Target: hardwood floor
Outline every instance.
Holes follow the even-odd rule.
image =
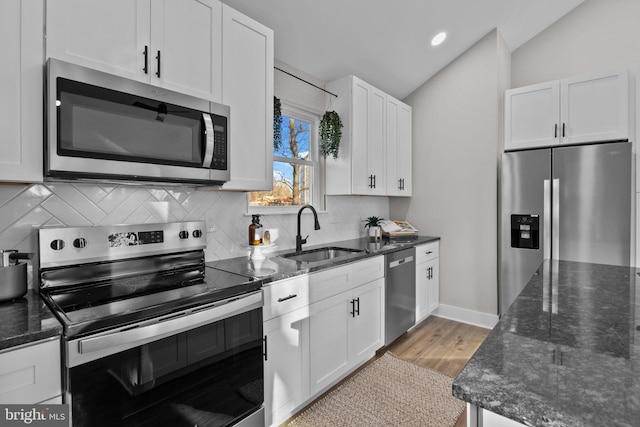
[[[489,333],[490,330],[437,317],[431,316],[386,347],[378,351],[376,357],[381,356],[384,352],[389,351],[403,359],[439,372],[454,378],[462,369]],[[466,409],[458,420],[455,427],[466,427]],[[351,374],[334,388],[349,378]],[[291,419],[281,425],[286,426]],[[332,388],[317,399],[334,389]],[[375,359],[374,358],[366,364],[362,368]],[[312,405],[315,401],[306,406]]]
[[[378,353],[390,351],[401,358],[442,373],[451,377],[456,377],[489,333],[490,330],[437,317],[431,316]],[[458,420],[455,427],[466,427],[466,409]]]

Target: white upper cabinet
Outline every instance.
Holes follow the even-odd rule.
[[[387,182],[386,187],[387,195],[392,196],[412,196],[412,108],[390,96],[387,96],[386,111],[387,120],[386,121],[386,170]]]
[[[505,92],[505,150],[513,150],[565,144],[572,144],[629,139],[630,94],[629,71],[625,68],[608,72],[591,74],[509,90]]]
[[[47,24],[46,55],[70,62],[210,100],[221,102],[221,24],[222,4],[217,0],[112,0],[108,1],[86,0],[59,0],[47,3],[46,20]]]
[[[558,143],[559,99],[559,81],[549,82],[506,91],[505,96],[505,149],[511,150],[547,146]]]
[[[629,139],[629,73],[627,69],[621,69],[608,73],[601,73],[561,80],[560,89],[560,102],[562,143],[566,144],[626,139]]]
[[[3,60],[0,69],[0,126],[2,130],[0,137],[0,181],[25,182],[41,182],[43,174],[43,148],[42,144],[43,132],[43,70],[42,63],[43,51],[42,30],[44,22],[44,5],[43,1],[23,0],[3,0],[0,4],[0,37],[5,41],[0,48]]]
[[[402,159],[398,158],[400,146],[411,146],[411,109],[383,92],[354,76],[348,76],[327,84],[327,90],[338,95],[338,98],[327,98],[327,108],[335,110],[340,116],[344,126],[338,159],[326,158],[326,193],[331,195],[346,194],[369,195],[409,195],[397,190],[399,179],[404,179],[404,188],[411,188],[410,165],[406,176],[398,177],[398,164],[410,164],[410,148]],[[394,182],[393,189],[388,186],[389,180]],[[387,159],[391,150],[394,159]],[[398,109],[390,114],[388,110]]]
[[[230,129],[230,162],[231,180],[224,185],[222,189],[241,190],[273,190],[273,77],[274,35],[272,30],[225,5],[223,11],[223,90],[222,103],[231,106]]]

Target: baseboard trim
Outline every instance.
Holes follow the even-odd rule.
[[[430,314],[432,315],[448,319],[481,327],[491,329],[499,322],[499,316],[471,310],[444,304],[440,304],[438,308]]]

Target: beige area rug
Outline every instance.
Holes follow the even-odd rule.
[[[452,396],[452,379],[442,374],[401,359],[388,352],[365,367],[286,424],[291,427],[365,426],[440,427],[454,426],[465,407],[465,403]]]

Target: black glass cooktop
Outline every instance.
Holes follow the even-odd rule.
[[[143,274],[122,278],[114,278],[106,281],[66,288],[41,289],[42,295],[64,325],[66,337],[70,337],[126,325],[150,318],[225,299],[260,289],[262,283],[252,278],[208,267],[152,274]]]

